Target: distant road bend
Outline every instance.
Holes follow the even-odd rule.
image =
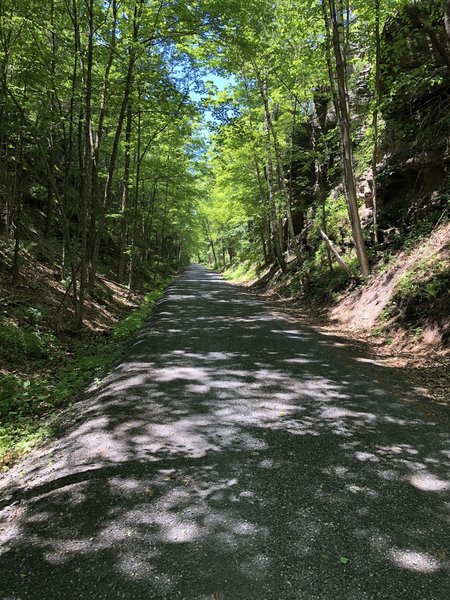
[[[320,600],[447,600],[450,596],[450,535],[448,522],[450,434],[444,420],[431,421],[418,410],[421,401],[389,368],[375,364],[337,338],[319,334],[288,317],[274,313],[264,303],[200,266],[192,265],[171,285],[150,321],[112,373],[77,406],[71,423],[56,441],[35,453],[8,475],[1,505],[0,598],[11,600],[121,599]]]

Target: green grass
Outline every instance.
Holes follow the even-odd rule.
[[[17,374],[8,375],[2,378],[0,390],[0,469],[7,470],[9,466],[34,446],[53,434],[55,421],[61,408],[66,407],[88,384],[97,382],[122,355],[125,343],[143,326],[158,299],[162,297],[164,289],[170,280],[164,280],[157,289],[146,294],[139,308],[117,322],[108,336],[87,345],[79,343],[71,357],[64,356],[57,339],[52,336],[50,340],[35,326],[30,330],[17,327],[14,323],[3,320],[0,326],[0,340],[3,344],[3,353],[6,358],[9,346],[11,352],[22,356],[23,360],[35,358],[42,362],[42,373],[33,377],[23,377]]]
[[[246,260],[241,262],[233,264],[223,272],[223,276],[226,280],[231,281],[237,283],[244,283],[249,282],[255,280],[258,276],[257,272],[258,266],[250,261]]]

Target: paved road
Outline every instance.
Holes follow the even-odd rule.
[[[320,335],[290,319],[273,313],[264,303],[222,281],[220,277],[193,264],[171,287],[148,326],[136,339],[120,365],[74,409],[74,423],[63,432],[60,439],[15,469],[8,480],[20,488],[10,500],[4,499],[3,549],[0,553],[0,596],[12,600],[103,599],[338,600],[386,599],[399,600],[450,599],[448,502],[449,431],[444,422],[424,417],[413,394],[384,367],[378,366],[334,338]]]

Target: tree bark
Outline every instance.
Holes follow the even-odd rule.
[[[277,167],[277,171],[279,183],[284,200],[289,234],[294,252],[300,268],[302,260],[300,247],[297,241],[293,223],[291,200],[289,190],[286,184],[286,180],[282,157],[275,128],[271,117],[267,97],[265,103],[265,110],[267,111],[268,121],[272,136],[275,153]]]
[[[335,246],[331,241],[329,238],[321,228],[320,230],[320,234],[335,257],[339,265],[352,277],[352,273],[350,269],[346,264],[341,257],[339,252]]]
[[[5,183],[4,198],[4,202],[5,210],[4,214],[5,236],[8,241],[11,236],[11,224],[12,208],[11,195],[9,187],[9,172],[7,163],[9,152],[9,139],[8,132],[1,126],[0,147],[0,176]],[[3,59],[1,65],[0,94],[0,123],[3,124],[7,123],[9,119],[8,108],[8,78],[11,32],[8,33],[0,28],[0,36],[1,48],[3,52]]]
[[[353,167],[353,154],[351,134],[351,123],[348,99],[346,58],[344,48],[343,0],[327,0],[330,12],[331,34],[335,58],[337,85],[337,95],[339,114],[340,133],[342,150],[346,195],[353,236],[357,255],[363,277],[367,277],[369,273],[369,266],[365,244],[362,231],[358,208],[356,185]]]
[[[75,53],[78,58],[83,89],[82,103],[80,103],[77,138],[80,179],[80,209],[79,214],[80,258],[79,265],[80,279],[78,299],[75,309],[75,323],[77,328],[81,328],[83,324],[84,308],[87,284],[87,263],[88,219],[89,200],[91,192],[92,176],[93,146],[92,123],[93,54],[95,30],[94,23],[94,0],[86,0],[86,9],[87,29],[86,54],[85,58],[82,51],[80,23],[77,0],[72,0],[70,17],[72,22],[75,46]]]
[[[54,121],[56,112],[55,99],[55,85],[56,55],[57,49],[56,44],[55,21],[55,4],[54,0],[50,0],[50,29],[49,36],[50,56],[51,54],[49,70],[51,85],[51,89],[48,93],[49,111],[51,116],[50,120],[49,137],[49,165],[52,173],[54,173],[55,165],[55,150],[56,130]],[[44,234],[46,239],[50,237],[53,221],[54,203],[53,192],[50,183],[47,187],[47,204],[45,230]]]
[[[293,225],[292,213],[289,192],[286,183],[282,157],[279,146],[276,130],[273,123],[269,105],[269,100],[264,87],[260,87],[260,92],[262,97],[266,123],[273,141],[273,145],[275,154],[277,173],[280,188],[285,204],[289,235],[297,258],[300,265],[301,259],[301,253],[297,242]],[[270,142],[270,135],[269,137],[269,144]]]
[[[265,131],[267,160],[267,179],[269,200],[269,204],[271,227],[273,235],[273,242],[275,255],[278,263],[282,271],[286,271],[286,265],[283,254],[283,245],[280,239],[280,232],[282,231],[279,226],[277,212],[274,184],[274,174],[272,154],[271,133],[270,125],[266,110],[264,110],[265,120]]]
[[[270,151],[270,137],[272,138],[275,155],[277,175],[282,196],[284,200],[289,234],[294,251],[300,267],[302,258],[300,248],[297,241],[293,224],[292,211],[289,191],[286,184],[283,162],[278,141],[276,130],[274,126],[270,110],[266,84],[262,83],[258,76],[260,92],[263,103],[266,125],[269,131],[268,142]]]
[[[265,264],[269,262],[269,257],[274,260],[276,259],[273,246],[273,242],[270,229],[270,225],[265,226],[267,220],[267,216],[265,208],[267,203],[260,166],[255,153],[253,157],[254,158],[255,170],[257,176],[259,196],[260,198],[261,206],[264,210],[262,216],[262,221],[260,230]],[[266,242],[264,235],[266,231],[267,235],[267,247]]]
[[[132,32],[124,90],[112,148],[104,191],[103,203],[100,209],[100,216],[98,221],[96,234],[92,252],[89,279],[91,288],[94,284],[96,275],[99,253],[106,221],[106,217],[110,204],[114,172],[116,167],[119,149],[119,144],[128,105],[132,89],[136,59],[136,46],[138,39],[143,0],[137,0],[134,5]]]
[[[377,182],[378,143],[378,114],[382,96],[381,77],[381,56],[380,23],[380,0],[375,0],[375,79],[374,102],[374,108],[372,117],[373,131],[373,145],[371,162],[372,164],[372,192],[373,230],[374,242],[378,245],[378,205]]]
[[[252,135],[253,157],[257,177],[259,194],[262,206],[266,208],[268,216],[267,239],[267,243],[271,259],[278,262],[277,253],[275,247],[275,237],[277,234],[273,226],[276,222],[276,217],[274,221],[272,210],[272,206],[270,198],[270,189],[269,192],[264,189],[263,180],[263,175],[261,172],[258,156],[258,150],[255,135],[255,129],[250,100],[250,93],[246,74],[244,72],[243,77],[247,97],[247,101],[249,108],[249,118],[250,130]],[[281,257],[282,255],[282,245],[281,247]]]
[[[118,269],[118,279],[120,283],[123,283],[125,270],[125,252],[129,196],[130,162],[131,164],[131,141],[132,115],[131,106],[128,104],[127,113],[127,118],[125,140],[125,157],[123,181],[122,201],[121,210],[119,246]]]
[[[16,151],[16,161],[13,191],[13,202],[15,206],[13,222],[14,226],[14,249],[12,265],[12,285],[16,286],[18,282],[20,273],[20,248],[22,233],[23,192],[23,185],[22,180],[23,176],[22,161],[22,151],[23,143],[22,136],[19,134]]]
[[[450,0],[446,0],[444,10],[444,24],[446,33],[449,40],[450,42]]]
[[[100,100],[97,128],[93,140],[93,154],[91,179],[92,181],[90,203],[90,220],[88,242],[88,248],[90,261],[89,274],[89,286],[91,292],[95,282],[95,274],[92,273],[92,264],[98,237],[99,199],[98,186],[99,188],[98,173],[100,164],[101,148],[104,131],[104,121],[106,116],[107,102],[110,85],[110,74],[116,52],[116,39],[118,4],[116,0],[112,0],[111,6],[112,14],[111,30],[109,44],[109,51],[104,73],[103,78],[102,90]]]
[[[323,157],[320,151],[320,139],[325,139],[318,110],[320,97],[316,94],[314,101],[314,112],[312,134],[312,144],[315,155],[315,193],[317,205],[321,207],[322,215],[322,224],[323,232],[327,235],[326,201],[326,191],[325,178],[323,166]],[[331,273],[333,270],[331,251],[327,243],[326,248],[328,265]]]

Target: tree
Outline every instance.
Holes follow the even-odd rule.
[[[61,269],[63,276],[69,275],[67,298],[71,298],[75,315],[74,324],[79,327],[83,324],[85,298],[95,291],[97,269],[115,257],[121,281],[128,267],[130,282],[141,286],[149,272],[186,259],[187,245],[193,242],[188,233],[194,209],[179,197],[184,191],[177,181],[191,182],[192,158],[188,150],[199,115],[187,92],[195,77],[189,44],[200,32],[204,15],[200,8],[192,11],[178,3],[146,3],[141,0],[110,1],[105,3],[98,0],[52,0],[43,6],[38,0],[11,2],[7,0],[0,7],[0,152],[1,156],[0,189],[5,238],[14,237],[12,252],[12,277],[15,282],[20,278],[23,210],[43,209],[45,213],[44,234],[49,238],[63,238],[61,249]],[[178,158],[177,169],[161,175],[169,148]]]
[[[355,177],[353,167],[353,151],[351,129],[351,124],[348,95],[347,54],[346,34],[345,27],[349,27],[349,22],[345,26],[344,17],[344,8],[342,0],[328,0],[327,6],[328,12],[325,22],[326,32],[330,37],[333,50],[334,58],[336,89],[336,105],[338,113],[344,175],[344,181],[349,212],[355,246],[362,274],[366,278],[369,274],[369,267],[359,214]]]

